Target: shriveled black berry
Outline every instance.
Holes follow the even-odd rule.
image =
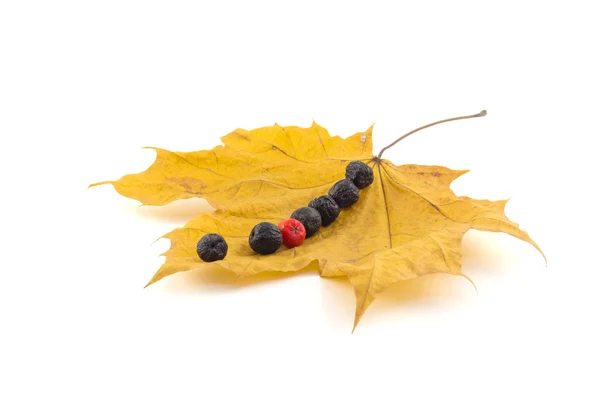
[[[340,208],[345,208],[349,207],[358,201],[359,197],[359,189],[355,186],[353,182],[347,179],[343,179],[335,183],[329,191],[328,193],[335,201]]]
[[[322,220],[320,213],[316,209],[309,207],[302,207],[292,212],[291,218],[300,221],[304,225],[306,233],[306,239],[318,232],[321,226]]]
[[[340,208],[332,197],[328,195],[324,195],[314,199],[310,201],[308,206],[317,210],[321,217],[321,223],[324,227],[328,226],[333,223],[340,213]]]
[[[282,245],[282,234],[277,225],[267,222],[261,222],[253,228],[249,236],[249,246],[256,252],[264,255],[273,253]]]
[[[346,179],[351,180],[358,189],[362,189],[370,185],[374,181],[374,176],[372,168],[368,165],[360,161],[353,161],[348,164],[346,171]]]
[[[210,233],[203,236],[197,244],[197,252],[202,261],[211,262],[224,259],[228,251],[228,246],[223,236],[214,233]]]

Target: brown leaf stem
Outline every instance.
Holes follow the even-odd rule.
[[[384,151],[392,147],[400,141],[413,134],[419,131],[432,126],[443,123],[453,121],[481,117],[487,115],[487,110],[483,110],[476,114],[445,119],[434,122],[420,127],[402,136],[390,144],[384,147],[380,152],[376,158],[381,159],[382,155],[383,155]]]

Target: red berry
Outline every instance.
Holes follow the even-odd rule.
[[[288,248],[292,248],[300,245],[304,240],[306,236],[306,231],[304,225],[299,221],[295,219],[288,219],[280,222],[278,226],[282,233],[283,239],[283,245]]]

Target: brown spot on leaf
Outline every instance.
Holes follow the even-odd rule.
[[[185,191],[191,194],[196,194],[201,193],[204,188],[206,188],[206,184],[200,180],[192,177],[171,177],[169,180],[178,185],[184,188]]]

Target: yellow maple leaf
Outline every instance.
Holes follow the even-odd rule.
[[[148,283],[152,284],[169,275],[203,266],[196,252],[196,243],[206,233],[218,233],[226,239],[230,248],[225,259],[214,263],[242,277],[269,271],[297,271],[317,263],[322,277],[347,276],[355,289],[356,301],[355,326],[375,297],[396,282],[434,273],[446,273],[463,276],[460,262],[462,237],[470,229],[508,233],[531,244],[542,253],[537,244],[503,213],[507,201],[476,200],[453,194],[450,183],[467,171],[455,171],[442,166],[396,165],[380,158],[384,148],[377,158],[372,153],[372,128],[345,139],[332,136],[322,127],[314,123],[310,128],[273,126],[248,131],[239,129],[221,138],[224,145],[205,151],[175,153],[158,148],[156,161],[144,172],[124,176],[117,181],[101,182],[93,185],[109,183],[122,195],[138,200],[146,205],[163,205],[175,200],[196,197],[205,198],[217,211],[201,215],[164,236],[172,242],[164,263]],[[275,224],[289,217],[294,210],[307,205],[310,200],[326,193],[337,180],[344,178],[346,165],[353,160],[360,160],[370,165],[374,172],[374,183],[361,191],[359,201],[346,210],[329,227],[323,227],[300,246],[290,249],[282,248],[270,255],[257,255],[249,246],[248,235],[257,222],[267,221]],[[436,123],[485,115],[481,114],[444,120]],[[429,124],[402,137],[434,124]]]

